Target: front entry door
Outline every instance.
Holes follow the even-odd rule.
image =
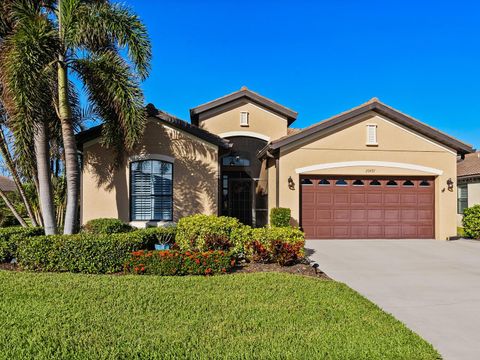
[[[241,179],[229,178],[229,215],[238,219],[244,224],[248,225],[252,225],[252,179]]]

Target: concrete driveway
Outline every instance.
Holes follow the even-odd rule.
[[[309,240],[305,246],[312,252],[311,259],[317,262],[325,273],[334,279],[345,283],[403,322],[410,328],[431,343],[447,360],[480,359],[480,242],[464,240],[450,241],[420,240]]]

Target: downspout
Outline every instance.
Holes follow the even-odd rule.
[[[275,159],[276,177],[276,206],[278,209],[279,205],[279,157],[278,157],[276,158]]]

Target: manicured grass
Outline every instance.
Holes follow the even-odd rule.
[[[430,345],[393,318],[343,284],[287,274],[263,273],[208,277],[175,277],[21,273],[0,271],[0,359],[109,359],[130,358],[263,359],[437,359],[439,354]]]

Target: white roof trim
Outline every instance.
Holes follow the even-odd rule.
[[[385,167],[405,169],[412,170],[420,171],[434,175],[442,175],[444,171],[437,169],[433,168],[414,164],[391,162],[377,161],[350,161],[348,162],[342,162],[330,163],[318,164],[310,166],[295,169],[296,174],[300,174],[313,171],[330,169],[348,167],[364,166],[381,167]]]
[[[256,138],[267,141],[268,142],[270,141],[270,137],[266,136],[266,135],[254,132],[248,131],[230,131],[232,132],[227,132],[219,134],[217,135],[223,138],[230,137],[239,136],[243,136]]]

